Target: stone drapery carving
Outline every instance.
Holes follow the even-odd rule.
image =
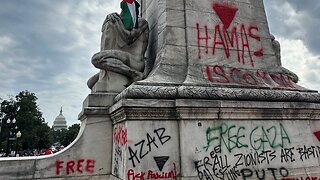
[[[139,3],[135,1],[132,1],[136,7],[135,11],[136,15],[135,23],[132,25],[126,25],[125,14],[128,14],[128,8],[123,7],[127,2],[123,1],[121,4],[122,11],[120,15],[116,13],[112,13],[107,16],[102,26],[101,47],[100,51],[92,56],[92,64],[102,71],[88,80],[88,86],[91,90],[97,82],[102,81],[103,77],[107,76],[108,72],[119,74],[124,76],[128,79],[126,83],[121,85],[125,90],[125,87],[136,81],[141,80],[150,72],[150,69],[146,69],[147,65],[147,59],[144,55],[147,48],[149,36],[149,31],[148,22],[142,18],[138,18],[139,10],[138,12]],[[110,79],[106,82],[112,87],[112,83],[119,83],[116,79],[112,79],[109,77],[103,79]],[[118,88],[120,92],[122,88]]]

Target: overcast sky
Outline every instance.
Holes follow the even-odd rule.
[[[0,97],[7,99],[9,95],[15,95],[24,90],[28,90],[35,93],[38,98],[38,105],[50,127],[62,106],[69,125],[80,122],[76,119],[81,110],[83,101],[90,92],[86,85],[87,79],[98,71],[91,64],[90,60],[92,55],[100,50],[100,31],[102,22],[107,14],[113,12],[119,12],[119,0],[0,0]],[[297,74],[300,78],[299,84],[310,89],[320,90],[320,77],[318,73],[320,69],[320,18],[320,1],[310,0],[265,0],[266,7],[270,29],[282,45],[282,62],[284,66]]]

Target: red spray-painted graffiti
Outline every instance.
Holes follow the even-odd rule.
[[[316,131],[318,132],[314,132],[314,134],[319,141],[320,141],[320,131]]]
[[[113,138],[115,143],[116,143],[120,146],[126,146],[127,144],[127,130],[126,128],[118,127],[120,128],[115,127],[114,130],[114,136]]]
[[[166,172],[156,172],[152,170],[148,170],[147,172],[136,172],[132,169],[129,169],[127,175],[128,180],[137,180],[154,179],[177,179],[177,176],[176,165],[177,164],[173,163],[173,170]]]
[[[280,180],[320,180],[320,176],[319,178],[317,177],[309,176],[311,177],[307,176],[309,177],[305,177],[293,178],[283,178]]]
[[[226,84],[226,83],[230,84],[235,83],[233,84],[238,84],[252,86],[270,87],[279,88],[290,88],[294,89],[296,88],[294,82],[289,78],[285,75],[280,73],[271,73],[260,71],[261,70],[251,71],[247,70],[233,67],[225,67],[217,65],[213,66],[206,66],[205,73],[205,75],[210,82]]]
[[[218,48],[224,50],[225,55],[228,59],[236,57],[231,57],[230,48],[235,48],[237,55],[237,59],[239,63],[245,65],[249,62],[250,66],[254,67],[253,56],[260,57],[264,56],[262,45],[257,49],[251,48],[250,42],[254,41],[259,42],[261,41],[261,37],[259,35],[259,28],[256,26],[251,26],[247,27],[243,24],[229,28],[233,20],[238,9],[227,5],[213,4],[213,9],[221,20],[222,24],[215,25],[213,34],[209,35],[208,31],[208,27],[209,26],[205,25],[201,28],[199,23],[197,23],[197,30],[198,52],[198,58],[201,59],[202,57],[201,47],[205,47],[205,53],[208,54],[209,52],[209,40],[213,39],[212,55],[215,55]],[[204,31],[200,29],[204,29]]]
[[[215,11],[222,22],[224,26],[225,29],[228,29],[233,20],[238,9],[227,5],[215,4],[213,4],[213,10]]]
[[[66,175],[73,174],[81,174],[85,173],[90,174],[94,173],[95,165],[95,160],[89,159],[81,159],[74,161],[75,160],[68,161],[66,162],[62,160],[57,160],[56,163],[56,175],[60,175],[65,173]]]

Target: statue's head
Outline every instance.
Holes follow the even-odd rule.
[[[273,42],[275,40],[275,36],[272,34],[270,34],[270,37]]]

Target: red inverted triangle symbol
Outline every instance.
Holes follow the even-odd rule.
[[[314,134],[319,141],[320,141],[320,131],[316,131],[318,132],[314,132]]]
[[[219,4],[215,3],[213,6],[213,9],[216,13],[220,19],[223,24],[225,29],[228,29],[235,16],[235,15],[238,10],[237,8],[229,6],[230,5]]]

